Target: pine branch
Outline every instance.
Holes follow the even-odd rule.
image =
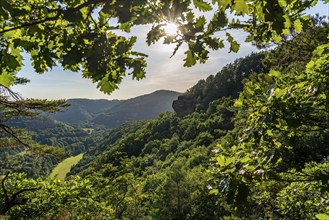
[[[18,101],[23,99],[22,98],[19,94],[14,92],[8,87],[0,84],[0,94],[4,94],[4,96],[6,96],[13,100],[14,100]]]

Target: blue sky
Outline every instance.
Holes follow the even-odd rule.
[[[91,80],[82,78],[82,74],[68,71],[63,71],[60,67],[54,68],[49,72],[41,75],[34,72],[26,56],[25,65],[18,75],[23,76],[32,80],[29,84],[22,86],[15,86],[14,91],[18,92],[25,98],[58,99],[80,98],[101,99],[126,99],[153,92],[157,90],[164,89],[172,90],[180,92],[184,92],[189,88],[196,84],[200,79],[204,79],[211,74],[216,74],[222,67],[238,58],[243,57],[249,54],[257,49],[250,44],[244,43],[246,34],[241,31],[232,31],[231,34],[242,44],[238,53],[228,53],[228,48],[215,52],[211,52],[209,60],[204,64],[200,64],[189,68],[183,67],[184,51],[185,51],[183,46],[174,57],[170,58],[175,45],[164,45],[160,43],[155,44],[148,47],[145,42],[145,33],[149,31],[149,26],[140,26],[132,29],[132,34],[138,37],[135,49],[150,55],[147,59],[148,65],[146,78],[140,81],[132,80],[127,76],[119,86],[119,89],[115,91],[110,95],[102,94],[91,81]],[[313,14],[319,13],[321,15],[329,16],[329,4],[326,5],[320,4],[307,12]]]

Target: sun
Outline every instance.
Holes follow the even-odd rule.
[[[166,34],[169,35],[176,35],[178,30],[178,26],[174,23],[173,23],[169,22],[171,23],[166,23],[163,27]]]

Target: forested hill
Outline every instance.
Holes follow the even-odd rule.
[[[121,102],[118,100],[108,100],[102,99],[102,100],[80,99],[70,99],[66,101],[71,105],[64,111],[60,112],[53,115],[53,118],[59,121],[70,123],[77,123],[86,122],[90,120],[97,114],[110,109],[116,105]]]
[[[233,103],[233,98],[243,89],[242,82],[243,78],[247,78],[251,72],[259,72],[265,69],[261,64],[264,56],[261,52],[236,61],[225,67],[214,76],[210,76],[207,80],[201,81],[184,95],[193,100],[194,104],[203,103],[203,108],[196,108],[185,116],[169,112],[161,114],[155,119],[148,122],[140,122],[130,123],[110,131],[100,144],[88,150],[78,165],[71,170],[71,174],[78,174],[84,177],[96,175],[100,182],[106,182],[106,179],[111,179],[112,191],[106,193],[106,189],[101,190],[103,195],[109,195],[105,198],[115,205],[118,200],[122,199],[117,208],[118,214],[117,218],[142,219],[143,215],[153,215],[160,219],[215,219],[219,213],[214,196],[208,194],[207,187],[210,176],[206,171],[214,148],[218,140],[230,132],[234,127],[232,122],[233,112],[228,110]],[[128,202],[135,199],[139,202],[134,206],[138,211],[138,217],[132,216],[129,210],[132,206]],[[138,196],[136,192],[144,192]],[[254,69],[250,67],[259,67],[259,69]],[[208,94],[212,97],[205,98]],[[144,198],[135,198],[140,196]]]
[[[264,57],[264,53],[252,53],[252,54],[243,58],[238,59],[222,68],[223,69],[214,75],[210,75],[206,80],[201,80],[195,85],[182,95],[178,97],[178,100],[175,100],[173,104],[173,108],[178,115],[184,115],[189,114],[197,110],[203,111],[206,110],[211,102],[218,99],[222,97],[226,97],[237,98],[239,94],[243,87],[242,80],[248,78],[251,73],[266,73],[270,70],[265,66],[262,61]]]
[[[125,122],[135,120],[153,119],[162,112],[173,111],[172,106],[172,102],[181,94],[177,92],[164,90],[160,90],[152,93],[125,100],[99,100],[77,99],[71,99],[67,101],[72,105],[67,110],[56,114],[52,117],[57,120],[69,123],[91,125],[102,125],[109,128],[113,128],[118,126]]]
[[[103,100],[73,99],[67,100],[71,105],[66,111],[56,114],[51,118],[52,115],[43,115],[37,118],[25,117],[20,117],[10,121],[10,125],[17,128],[27,129],[34,132],[30,134],[33,140],[40,144],[44,144],[60,148],[66,151],[68,155],[73,156],[87,151],[94,154],[101,152],[108,146],[109,141],[105,140],[106,146],[101,146],[102,140],[111,128],[117,127],[126,122],[133,121],[117,129],[113,129],[107,137],[111,136],[114,141],[118,139],[125,134],[133,130],[130,130],[143,122],[139,121],[134,122],[134,120],[153,119],[163,112],[173,111],[172,106],[172,102],[181,94],[177,92],[160,90],[153,93],[122,101],[116,100]],[[1,167],[10,167],[15,170],[26,173],[29,177],[34,177],[42,175],[49,175],[53,167],[60,161],[53,157],[42,157],[36,158],[29,154],[22,153],[20,156],[18,153],[25,152],[22,147],[17,149],[0,149],[0,159],[7,162]],[[21,162],[17,163],[9,158],[16,156]]]
[[[139,120],[152,119],[156,117],[163,112],[173,112],[172,106],[172,102],[181,94],[173,91],[160,90],[152,93],[140,96],[126,100],[122,101],[112,108],[107,111],[103,112],[95,117],[92,121],[94,124],[103,125],[112,128],[117,127],[125,122],[135,120]]]

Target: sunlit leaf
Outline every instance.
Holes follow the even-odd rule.
[[[282,37],[275,32],[273,32],[272,35],[272,37],[275,43],[277,43],[281,42],[282,38]]]
[[[119,25],[119,29],[120,29],[126,32],[130,32],[130,28],[131,26],[130,22],[125,22],[127,23],[123,23]]]
[[[322,220],[328,220],[329,219],[329,215],[323,213],[321,214],[317,214],[316,217],[317,219]]]
[[[271,69],[273,70],[270,70],[269,76],[274,76],[272,77],[280,78],[281,77],[281,73],[278,71]]]
[[[213,189],[209,191],[209,194],[212,195],[218,195],[219,191],[217,189]]]
[[[193,0],[194,6],[201,11],[208,11],[212,10],[212,6],[208,3],[202,0]]]
[[[7,87],[12,85],[15,79],[14,76],[6,72],[2,72],[4,73],[0,74],[0,84]]]
[[[217,155],[217,161],[218,165],[223,166],[225,165],[225,157],[223,155],[219,155],[218,157]]]
[[[234,38],[227,32],[226,34],[228,41],[230,44],[230,52],[235,52],[235,53],[239,51],[240,45],[240,43],[239,45],[235,39],[234,41]]]
[[[188,50],[184,53],[186,54],[186,58],[183,60],[185,61],[184,66],[189,67],[190,67],[196,64],[196,59],[195,57],[191,51],[192,50]]]
[[[199,27],[203,27],[206,23],[206,18],[203,16],[201,16],[196,19],[196,23],[195,26],[201,28]]]
[[[249,9],[248,5],[247,4],[246,0],[235,0],[235,2],[234,9],[235,9],[237,14],[241,14],[243,15],[247,13]]]
[[[301,23],[300,19],[296,19],[298,20],[295,20],[294,25],[294,27],[297,33],[300,33],[302,31],[303,27],[302,23]]]

